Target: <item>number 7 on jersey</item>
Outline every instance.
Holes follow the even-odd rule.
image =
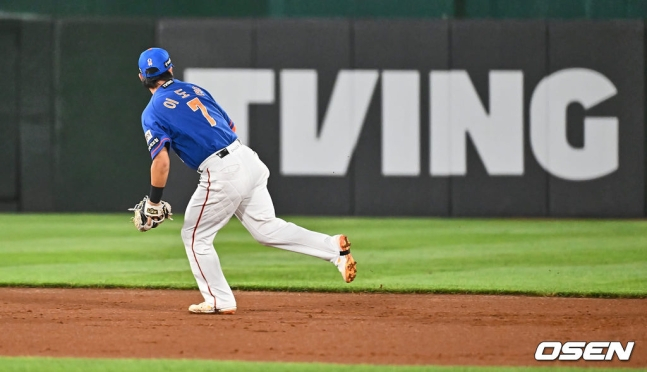
[[[206,108],[200,100],[196,97],[186,103],[194,112],[198,110],[199,109],[204,117],[205,117],[212,127],[217,125],[216,124],[216,120],[212,117],[209,114]]]

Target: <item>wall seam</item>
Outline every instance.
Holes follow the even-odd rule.
[[[22,186],[22,149],[23,148],[22,143],[23,138],[22,127],[22,107],[21,96],[22,92],[20,80],[22,75],[21,70],[23,54],[22,41],[22,28],[25,22],[26,21],[21,21],[16,28],[17,28],[15,43],[18,51],[17,64],[14,72],[17,77],[15,90],[16,96],[16,120],[18,140],[16,143],[16,158],[15,162],[16,168],[16,177],[15,184],[16,190],[15,197],[17,206],[16,207],[17,211],[23,211],[22,194],[21,190]]]
[[[349,185],[350,183],[349,192],[349,207],[350,205],[349,215],[354,216],[356,215],[357,208],[356,207],[356,200],[355,195],[357,191],[356,183],[356,179],[355,164],[357,163],[356,158],[356,148],[351,155],[351,161],[349,165]],[[355,19],[350,17],[349,21],[349,65],[352,70],[356,69],[355,52],[355,32],[354,34]],[[361,131],[359,138],[361,141]],[[363,120],[366,121],[366,116]],[[331,96],[332,99],[332,93]]]
[[[647,216],[647,198],[645,194],[647,190],[647,106],[645,103],[643,106],[644,117],[643,118],[643,147],[644,169],[644,176],[643,193],[643,216]],[[644,71],[645,71],[645,62],[647,62],[647,28],[644,21],[642,21],[643,35],[643,90],[644,94],[643,99],[647,99],[647,76]]]
[[[448,43],[448,70],[452,71],[453,65],[452,51],[453,49],[453,27],[454,20],[450,20],[452,21],[447,21],[448,33],[447,31]],[[453,206],[453,182],[454,176],[449,175],[447,179],[448,181],[448,217],[454,217]],[[430,89],[430,101],[429,105],[431,111],[431,86]],[[431,114],[430,116],[430,135],[431,133]],[[430,155],[432,153],[431,144],[430,140]],[[450,92],[447,93],[450,94],[451,90],[451,85],[450,87]],[[450,118],[450,124],[451,122],[451,116]],[[451,96],[449,98],[451,101]]]
[[[53,42],[53,55],[52,72],[53,80],[51,88],[52,92],[50,100],[51,106],[51,135],[50,139],[51,143],[51,172],[52,170],[51,181],[52,199],[51,201],[53,210],[58,210],[57,205],[57,201],[55,197],[60,181],[58,171],[60,167],[60,149],[58,145],[60,142],[60,134],[62,127],[60,112],[58,93],[60,89],[61,79],[60,72],[61,60],[60,41],[63,27],[61,19],[56,19],[52,25],[53,29],[52,35],[54,35]]]
[[[546,72],[546,76],[549,76],[551,72],[550,59],[550,23],[548,20],[544,20],[545,26],[546,41],[545,46],[545,54]],[[550,190],[551,182],[551,176],[549,172],[545,171],[546,176],[545,179],[545,190],[546,194],[545,205],[545,213],[546,217],[552,216],[550,205],[550,199],[551,194]],[[530,125],[528,127],[530,130]]]

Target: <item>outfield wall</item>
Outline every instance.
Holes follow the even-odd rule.
[[[258,152],[272,172],[269,186],[279,214],[351,215],[633,217],[645,216],[645,127],[644,22],[636,21],[492,21],[308,19],[288,20],[212,19],[82,19],[0,20],[0,66],[6,74],[0,82],[0,153],[0,209],[36,211],[124,211],[147,191],[149,162],[138,116],[150,97],[137,81],[136,57],[144,49],[154,44],[169,49],[178,77],[206,87],[221,102],[236,122],[241,138]],[[174,157],[166,197],[177,210],[183,210],[197,183],[197,175]]]
[[[0,12],[37,14],[61,17],[77,16],[194,17],[261,17],[284,18],[302,17],[399,18],[436,18],[440,19],[481,18],[513,19],[530,18],[591,19],[639,19],[647,17],[647,3],[642,0],[387,0],[192,0],[189,7],[184,1],[130,0],[0,0]]]

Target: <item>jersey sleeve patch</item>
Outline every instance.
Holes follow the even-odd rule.
[[[156,121],[152,120],[152,118],[145,118],[149,120],[142,120],[144,124],[142,124],[147,145],[147,148],[151,156],[151,159],[154,159],[157,155],[163,148],[164,144],[170,145],[172,141],[170,140],[171,136],[167,134],[165,130],[158,125]]]
[[[152,139],[152,140],[148,145],[148,149],[150,153],[151,157],[151,159],[154,159],[159,153],[162,149],[165,143],[166,144],[170,144],[170,138],[166,137],[160,138],[156,137]]]

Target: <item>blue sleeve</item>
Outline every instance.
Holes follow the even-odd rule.
[[[165,146],[170,146],[171,142],[171,138],[155,119],[153,115],[149,115],[146,110],[142,116],[142,127],[144,132],[146,143],[152,159],[154,159]]]

